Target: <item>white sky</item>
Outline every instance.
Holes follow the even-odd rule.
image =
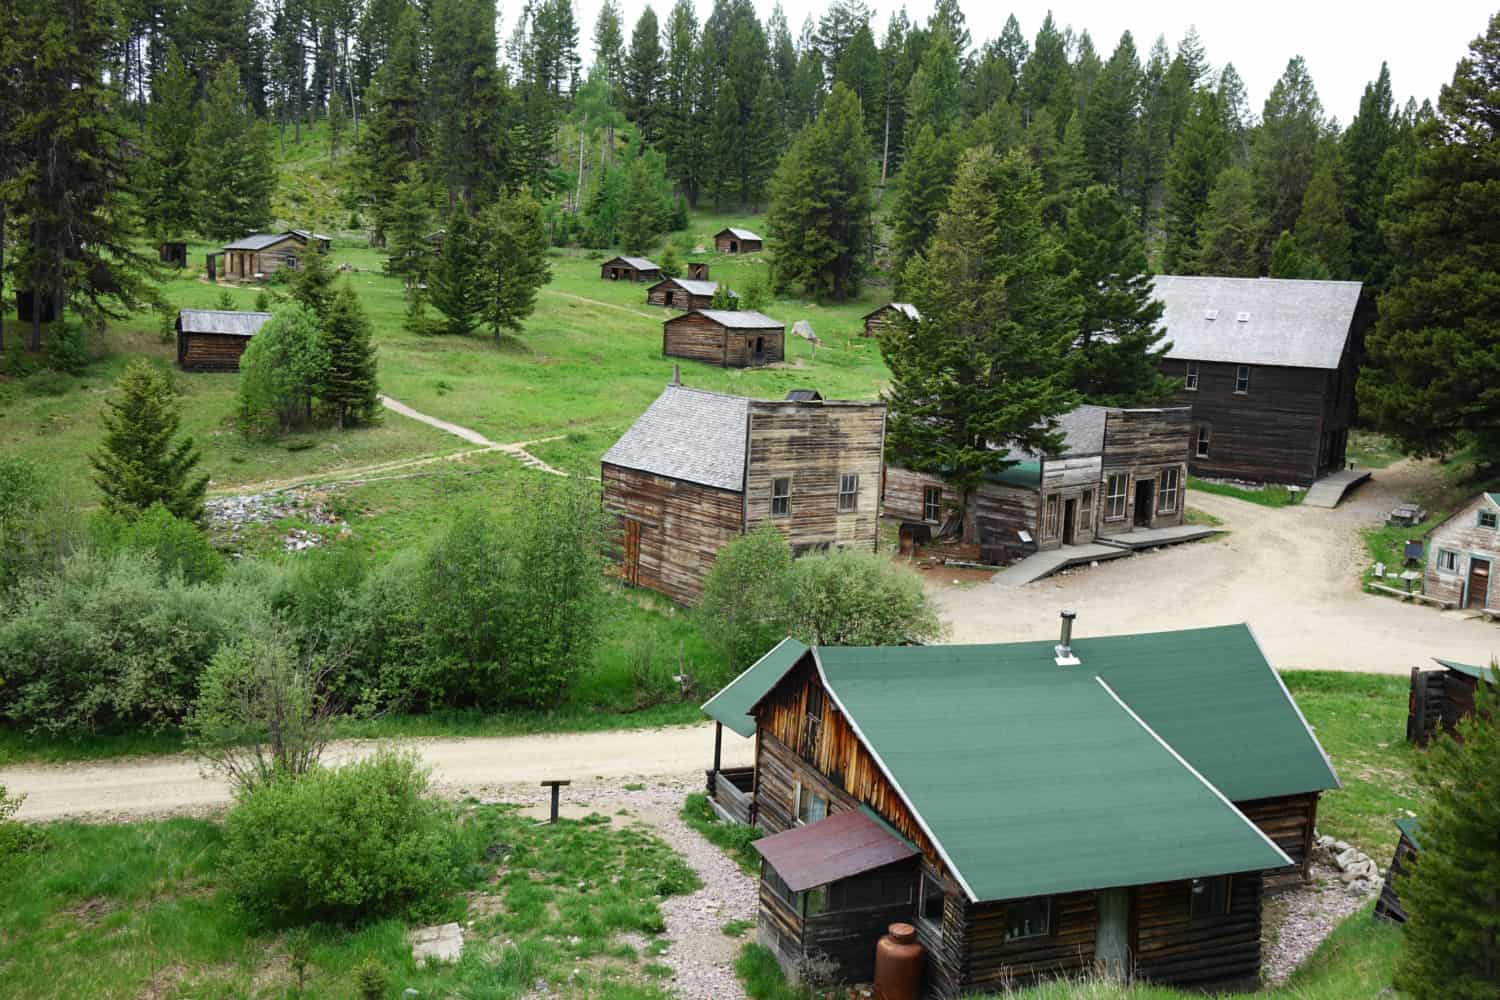
[[[1189,24],[1195,24],[1214,68],[1231,60],[1248,86],[1252,107],[1258,115],[1267,93],[1292,56],[1300,53],[1307,62],[1326,112],[1346,126],[1355,113],[1365,84],[1374,79],[1383,60],[1389,63],[1398,104],[1410,96],[1436,99],[1440,85],[1450,81],[1457,61],[1465,55],[1470,41],[1485,31],[1495,0],[1429,0],[1425,3],[1389,0],[1256,0],[1232,3],[1179,0],[1069,0],[1053,3],[1024,0],[961,0],[975,46],[998,35],[1009,13],[1014,12],[1027,39],[1033,39],[1048,8],[1059,25],[1089,31],[1102,58],[1107,58],[1123,30],[1131,30],[1143,60],[1158,33],[1174,48]],[[585,66],[592,61],[592,32],[602,0],[574,0]],[[781,0],[794,38],[809,13],[816,19],[826,8],[825,0]],[[902,0],[866,0],[874,10],[877,39],[891,13],[902,5]],[[621,0],[627,41],[646,0]],[[924,22],[932,11],[932,0],[909,0],[905,5],[913,22]],[[501,16],[508,25],[521,0],[501,0]],[[673,0],[651,0],[663,26]],[[775,0],[754,0],[763,22],[769,16]],[[701,22],[712,10],[712,0],[696,0]]]

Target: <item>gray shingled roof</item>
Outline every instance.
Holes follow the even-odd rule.
[[[1330,369],[1337,368],[1348,337],[1361,287],[1359,282],[1280,279],[1171,276],[1164,275],[1153,278],[1155,295],[1165,306],[1163,321],[1172,346],[1165,356],[1172,359]],[[1217,311],[1214,320],[1206,317],[1211,311]]]
[[[917,323],[922,319],[919,310],[911,303],[890,302],[873,310],[862,318],[867,318],[875,315],[887,308],[895,309],[900,312],[908,319]]]
[[[747,229],[732,227],[728,227],[719,234],[726,232],[741,240],[763,241],[761,236]]]
[[[321,241],[327,241],[331,242],[332,237],[327,235],[301,229],[292,229],[287,232],[301,237],[305,241],[309,239],[313,239]]]
[[[672,283],[692,295],[713,296],[716,292],[720,283],[716,281],[678,278],[669,278],[652,287],[658,287],[662,284]],[[731,295],[738,297],[738,293],[730,290]]]
[[[732,491],[743,490],[749,399],[670,385],[602,457],[604,463]]]
[[[1109,407],[1090,405],[1083,405],[1059,416],[1054,423],[1064,436],[1062,451],[1046,457],[1057,458],[1102,454],[1105,428]],[[1006,456],[1007,460],[1016,461],[1036,460],[1039,456],[1035,453],[1020,449],[1011,449]]]
[[[253,336],[272,315],[267,312],[183,309],[179,311],[182,332],[214,334],[249,337]]]
[[[250,235],[228,244],[223,247],[224,250],[247,250],[254,251],[263,249],[288,238],[291,234],[284,232],[282,233],[263,233]]]
[[[694,311],[726,327],[733,329],[772,329],[784,331],[784,324],[755,310],[723,310],[706,309]]]
[[[637,270],[652,271],[660,271],[660,267],[648,259],[642,257],[620,256],[605,262],[605,266],[618,262],[622,262]]]

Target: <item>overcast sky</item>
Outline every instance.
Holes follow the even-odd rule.
[[[1189,24],[1195,24],[1213,66],[1232,61],[1248,86],[1252,106],[1258,114],[1268,91],[1292,55],[1301,54],[1309,66],[1326,112],[1346,125],[1356,111],[1364,85],[1376,76],[1382,59],[1390,64],[1395,94],[1403,104],[1407,96],[1434,99],[1473,39],[1483,33],[1498,0],[1428,0],[1424,3],[1388,0],[1253,0],[1235,3],[1167,0],[1128,3],[1117,0],[1071,0],[1054,4],[1021,0],[968,0],[962,3],[975,46],[999,34],[1008,13],[1014,12],[1027,39],[1033,38],[1048,8],[1059,25],[1089,31],[1102,58],[1107,58],[1123,30],[1131,30],[1143,60],[1154,38],[1163,34],[1173,49]],[[585,63],[591,62],[593,28],[602,0],[574,0]],[[827,7],[825,0],[782,0],[794,38],[809,13],[816,19]],[[875,11],[877,41],[890,14],[902,5],[902,0],[866,0]],[[625,18],[625,37],[645,6],[645,0],[620,0]],[[913,21],[924,22],[932,10],[932,0],[910,0],[905,5]],[[503,19],[509,24],[521,0],[501,0]],[[673,0],[652,0],[663,26]],[[763,22],[770,13],[775,0],[753,0]],[[696,0],[701,21],[712,10],[712,0]]]

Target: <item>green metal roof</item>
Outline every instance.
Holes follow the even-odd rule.
[[[1493,668],[1466,664],[1434,657],[1435,662],[1446,668],[1492,684],[1498,683]]]
[[[1415,818],[1398,818],[1395,822],[1396,826],[1406,837],[1419,852],[1423,849],[1419,838],[1420,830],[1419,820]]]
[[[993,900],[1283,867],[1291,861],[1140,719],[1100,675],[1113,639],[1075,641],[1082,666],[1058,667],[1051,641],[982,646],[820,648],[814,651],[829,690],[913,810],[972,899]],[[1209,662],[1208,637],[1175,632],[1176,639],[1158,644],[1158,653]]]
[[[1037,488],[1041,480],[1041,463],[1037,461],[1029,461],[1018,463],[985,477],[990,481],[1027,488]]]
[[[755,720],[748,715],[750,709],[807,651],[807,646],[790,637],[784,639],[700,707],[712,718],[744,737],[755,735]]]

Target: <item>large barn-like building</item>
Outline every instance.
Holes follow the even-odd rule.
[[[1193,448],[1189,467],[1196,476],[1306,485],[1345,465],[1348,431],[1353,416],[1358,360],[1354,324],[1361,287],[1359,282],[1181,276],[1159,276],[1154,279],[1154,296],[1164,304],[1163,324],[1171,345],[1162,362],[1162,371],[1180,383],[1175,402],[1193,408]]]
[[[1060,642],[860,648],[805,647],[789,638],[703,706],[719,724],[757,739],[749,795],[712,775],[715,798],[748,798],[750,819],[769,835],[753,843],[762,858],[758,936],[793,976],[814,966],[845,982],[869,981],[878,939],[892,921],[913,924],[925,952],[921,995],[932,999],[985,994],[1041,978],[1102,972],[1195,989],[1255,987],[1261,969],[1263,892],[1308,877],[1318,796],[1340,784],[1319,743],[1246,625],[1074,640],[1068,619]]]
[[[266,312],[182,309],[176,321],[178,365],[185,371],[206,372],[233,372],[239,370],[240,359],[251,339],[272,316]]]
[[[783,532],[795,551],[838,545],[874,548],[877,541],[885,408],[883,404],[821,400],[760,400],[720,394],[683,386],[675,379],[601,459],[604,508],[619,519],[622,535],[621,574],[628,583],[654,589],[683,604],[695,604],[719,549],[737,536],[767,522]]]

